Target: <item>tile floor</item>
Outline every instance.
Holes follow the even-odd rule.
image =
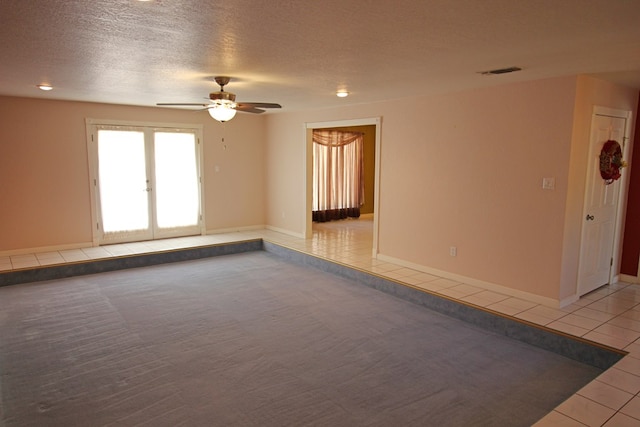
[[[583,297],[572,305],[558,309],[547,307],[533,302],[487,290],[372,258],[372,220],[362,219],[314,225],[313,237],[306,240],[267,230],[260,230],[142,242],[51,252],[0,257],[0,272],[10,270],[104,258],[259,238],[365,270],[435,293],[444,295],[501,313],[629,352],[624,358],[574,395],[537,423],[535,427],[564,426],[605,426],[609,427],[640,426],[640,286],[636,284],[618,283],[601,288]]]

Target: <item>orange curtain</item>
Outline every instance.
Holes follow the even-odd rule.
[[[364,202],[364,167],[363,162],[364,154],[364,134],[360,132],[347,132],[332,130],[313,130],[313,220],[319,222],[360,216],[360,208]]]

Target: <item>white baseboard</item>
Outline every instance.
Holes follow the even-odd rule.
[[[523,291],[510,288],[500,285],[461,275],[421,265],[384,255],[378,253],[377,259],[384,261],[389,262],[409,268],[440,277],[456,281],[513,297],[520,298],[553,308],[559,308],[569,303],[565,300],[561,301]]]
[[[205,234],[208,235],[222,234],[229,233],[260,230],[266,229],[264,225],[255,225],[251,226],[235,227],[206,230]]]
[[[46,246],[30,248],[17,249],[4,251],[0,251],[0,256],[9,256],[31,254],[39,253],[54,252],[68,250],[80,249],[93,247],[95,245],[91,242],[85,242],[81,243],[75,243],[60,245]]]
[[[283,229],[276,227],[267,225],[267,226],[263,227],[268,230],[280,233],[294,237],[298,238],[305,239],[305,237],[303,233],[297,233],[290,230]]]
[[[580,298],[581,297],[576,294],[575,294],[560,300],[559,305],[554,308],[561,308],[573,303],[579,300]]]
[[[640,277],[636,276],[633,276],[624,274],[620,274],[618,280],[622,282],[629,283],[640,283]]]

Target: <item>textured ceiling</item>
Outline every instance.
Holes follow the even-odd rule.
[[[6,95],[154,106],[158,102],[202,102],[209,92],[218,90],[211,77],[225,74],[234,78],[226,89],[237,94],[239,101],[278,102],[288,111],[363,103],[564,75],[589,74],[640,89],[640,0],[391,0],[157,0],[144,2],[133,0],[0,0],[0,95]],[[485,76],[477,72],[511,66],[522,67],[522,72]],[[55,89],[47,94],[35,88],[41,82],[51,83]],[[334,95],[338,88],[346,88],[352,96],[341,100]]]

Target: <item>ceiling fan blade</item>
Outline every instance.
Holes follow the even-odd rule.
[[[198,106],[205,107],[210,105],[211,104],[195,103],[158,103],[155,105],[160,106]]]
[[[259,108],[282,108],[280,104],[274,103],[253,102],[241,102],[243,103],[238,103],[238,106],[249,106]]]
[[[237,111],[251,113],[260,114],[265,112],[265,110],[260,109],[256,108],[252,105],[242,104],[237,104],[236,108],[235,108]]]

